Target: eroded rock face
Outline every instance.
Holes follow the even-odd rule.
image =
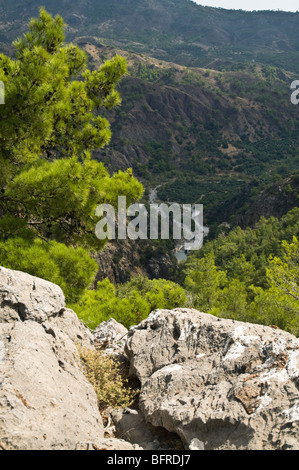
[[[128,441],[133,444],[141,446],[145,450],[157,451],[180,450],[185,450],[181,440],[178,435],[174,433],[170,433],[161,427],[156,427],[145,421],[143,414],[140,410],[125,408],[120,408],[109,411],[113,422],[115,435],[121,436]]]
[[[93,338],[90,332],[82,325],[73,311],[65,308],[63,293],[58,286],[26,274],[0,268],[0,448],[12,450],[30,450],[57,449],[74,450],[83,442],[98,442],[104,435],[102,420],[98,409],[96,396],[93,388],[87,380],[78,365],[77,341],[83,346],[92,347]]]
[[[141,383],[140,407],[147,421],[153,425],[163,427],[170,432],[175,432],[181,437],[187,448],[199,450],[204,449],[256,450],[277,449],[299,449],[299,403],[298,399],[299,377],[299,340],[287,332],[269,327],[219,318],[190,309],[176,309],[171,311],[167,310],[157,310],[139,325],[130,330],[126,350],[130,363],[130,374],[137,376]]]
[[[216,449],[242,450],[253,449],[299,449],[299,402],[298,398],[299,380],[299,339],[279,329],[218,318],[192,309],[157,310],[137,326],[128,331],[113,320],[103,323],[94,336],[81,323],[73,311],[65,308],[64,296],[60,288],[46,281],[21,273],[0,268],[0,449],[40,450],[47,449],[83,450],[160,448],[162,444],[156,440],[156,428],[165,429],[180,436],[186,448],[193,450]],[[123,345],[130,362],[130,375],[138,377],[141,383],[140,408],[127,416],[124,411],[112,413],[121,435],[125,435],[131,443],[113,438],[105,439],[102,420],[98,410],[95,392],[78,365],[77,343],[92,348],[95,340],[109,344],[112,354],[123,354]]]

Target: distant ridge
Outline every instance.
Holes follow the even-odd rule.
[[[211,67],[218,68],[228,61],[231,63],[254,60],[295,72],[299,72],[299,13],[276,11],[259,11],[249,12],[242,10],[227,10],[222,8],[204,7],[189,0],[108,0],[74,0],[43,0],[43,5],[53,14],[60,13],[68,24],[68,39],[75,40],[81,37],[105,38],[111,45],[116,45],[138,52],[150,53],[151,56],[189,66],[205,66],[216,60]],[[9,1],[0,0],[0,43],[10,42],[24,30],[30,17],[38,15],[41,0],[24,1],[24,0]]]

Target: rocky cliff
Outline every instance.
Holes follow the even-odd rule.
[[[299,449],[299,403],[298,398],[299,376],[299,340],[294,336],[279,329],[219,318],[191,309],[159,310],[151,313],[148,318],[128,331],[112,320],[100,326],[92,333],[83,326],[74,312],[65,307],[64,296],[60,288],[48,282],[23,273],[0,268],[0,448],[12,450],[137,449],[163,449],[180,448],[194,450],[249,450]],[[139,404],[136,409],[109,410],[113,422],[112,438],[106,437],[94,390],[78,365],[76,343],[93,349],[95,341],[109,345],[107,352],[124,357],[128,364],[131,377],[140,382]]]
[[[172,278],[174,272],[176,271],[177,265],[176,259],[172,253],[167,251],[160,246],[155,244],[150,240],[128,240],[109,241],[102,251],[96,254],[96,258],[99,268],[94,284],[95,288],[98,281],[103,281],[106,277],[114,284],[127,282],[133,277],[140,275],[146,276],[150,279],[155,279],[159,278],[168,279]]]

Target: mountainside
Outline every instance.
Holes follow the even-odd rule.
[[[299,135],[299,108],[290,103],[290,74],[273,67],[256,64],[249,65],[243,70],[221,72],[209,69],[184,67],[145,56],[106,46],[81,42],[81,46],[89,53],[92,66],[97,66],[105,59],[119,53],[127,58],[129,73],[121,85],[122,106],[108,116],[112,123],[113,138],[109,146],[96,153],[96,158],[104,162],[111,171],[133,167],[135,175],[145,184],[147,201],[151,190],[156,186],[158,198],[164,201],[184,203],[204,203],[205,223],[210,225],[229,221],[231,217],[262,190],[261,185],[271,185],[279,175],[283,178],[289,178],[299,167],[298,139]],[[296,197],[289,192],[285,203],[288,209],[297,204]],[[297,184],[292,178],[290,184],[293,191],[298,191]],[[259,210],[260,215],[279,215],[277,211],[271,214]],[[235,197],[238,201],[238,207],[231,202]]]
[[[61,10],[69,6],[69,15],[86,14],[86,34],[69,24],[67,37],[80,47],[65,43],[63,20],[41,9],[40,18],[31,22],[29,32],[15,44],[16,55],[0,54],[0,80],[5,86],[5,102],[0,108],[0,361],[1,403],[7,404],[0,412],[0,449],[18,448],[33,449],[109,449],[109,445],[127,449],[127,443],[114,441],[120,436],[145,449],[163,450],[167,440],[173,449],[200,450],[298,449],[298,399],[299,273],[299,118],[299,107],[291,102],[291,82],[297,78],[293,67],[276,67],[275,61],[244,60],[240,38],[240,61],[221,56],[221,62],[205,65],[192,63],[171,60],[172,38],[159,42],[167,57],[158,57],[152,47],[152,38],[158,38],[165,18],[165,33],[176,32],[184,47],[189,46],[185,36],[179,36],[173,13],[179,2],[153,2],[133,3],[140,14],[148,6],[148,20],[157,6],[161,16],[143,26],[152,33],[141,44],[145,51],[130,50],[131,35],[138,39],[142,29],[126,31],[125,22],[130,12],[141,21],[128,7],[131,3],[109,4],[107,37],[89,36],[103,3],[61,3]],[[104,246],[103,234],[116,235],[115,226],[126,228],[119,205],[114,215],[120,196],[125,196],[128,206],[141,200],[147,209],[154,202],[201,203],[204,207],[204,232],[210,235],[193,251],[174,239],[160,225],[161,240],[145,240],[154,227],[152,212],[145,222],[140,206],[131,205],[126,235],[118,229],[116,239]],[[2,28],[4,40],[23,31],[23,17],[9,6]],[[170,215],[167,225],[182,226],[198,240],[198,220],[186,221],[186,206],[182,223]],[[26,15],[36,3],[16,3]],[[188,13],[191,3],[181,2],[183,18]],[[108,36],[123,25],[118,41]],[[106,362],[108,351],[116,361],[112,369]],[[251,51],[266,51],[266,45],[261,41]],[[124,413],[108,411],[107,407],[126,407]],[[222,30],[229,28],[223,19]],[[278,38],[284,31],[277,27]]]
[[[217,68],[238,62],[254,60],[282,67],[295,72],[299,71],[299,13],[290,13],[275,11],[250,12],[203,7],[188,0],[112,0],[70,1],[45,0],[41,3],[53,14],[61,13],[68,25],[68,39],[90,36],[107,39],[109,43],[139,52],[146,52],[155,57],[190,66],[207,66]],[[8,2],[1,0],[0,5],[0,42],[4,43],[13,39],[23,31],[30,17],[37,16],[38,9],[41,5],[40,0]]]
[[[43,1],[44,6],[53,14],[61,13],[67,24],[67,41],[71,40],[86,51],[89,57],[89,66],[93,69],[117,53],[126,57],[130,71],[119,87],[122,98],[122,106],[106,114],[112,125],[113,136],[109,146],[94,153],[94,157],[103,162],[110,171],[133,168],[135,176],[145,185],[144,203],[152,202],[154,194],[159,201],[186,203],[202,203],[204,207],[204,223],[209,226],[211,238],[222,230],[238,225],[243,227],[255,225],[260,216],[281,216],[298,204],[299,130],[299,107],[290,103],[290,85],[299,72],[299,13],[232,11],[199,6],[188,0],[159,0],[83,1]],[[8,4],[0,0],[0,50],[13,54],[11,42],[27,30],[28,19],[38,15],[39,1],[12,1]],[[130,260],[136,256],[129,245],[125,250],[113,247],[104,254],[100,263],[114,267],[109,278],[114,280],[127,279],[133,271],[145,272],[152,277],[163,271],[159,260],[145,249],[135,267]],[[170,241],[168,250],[174,249]]]

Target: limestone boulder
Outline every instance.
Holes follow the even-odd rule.
[[[110,438],[103,438],[92,442],[82,442],[77,445],[76,451],[82,450],[111,451],[136,451],[145,450],[137,444],[132,444],[124,439]]]
[[[250,450],[299,449],[299,402],[298,398],[299,378],[299,339],[284,331],[265,326],[219,318],[191,309],[155,310],[140,324],[129,331],[126,352],[130,361],[130,375],[138,377],[141,383],[140,408],[147,422],[178,434],[186,447],[192,450]]]
[[[74,450],[83,442],[97,442],[104,437],[103,423],[98,408],[96,396],[93,388],[87,380],[79,366],[77,344],[88,347],[93,347],[93,336],[82,324],[72,310],[66,309],[62,291],[58,286],[26,274],[6,269],[0,267],[0,448],[11,450]]]
[[[53,316],[57,315],[65,306],[65,300],[64,295],[60,287],[42,279],[35,277],[19,271],[15,271],[0,267],[0,323],[21,320],[32,320],[40,323],[47,320]]]

